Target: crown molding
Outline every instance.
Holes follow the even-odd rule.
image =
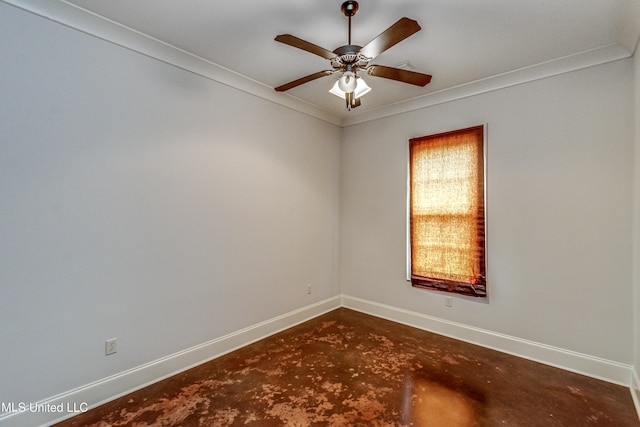
[[[637,44],[639,30],[630,18],[622,21],[619,38],[619,42],[515,70],[454,87],[449,88],[361,113],[352,112],[346,117],[317,107],[307,102],[288,94],[275,92],[271,87],[181,49],[93,13],[63,0],[0,0],[5,3],[52,21],[208,79],[327,122],[344,127],[421,109],[569,72],[631,57]],[[626,0],[622,16],[635,16],[640,14],[640,8],[634,0]]]
[[[273,88],[174,46],[127,27],[62,0],[0,0],[0,1],[51,21],[79,31],[119,46],[222,84],[253,95],[266,100],[339,126],[342,124],[342,119],[338,116],[292,96],[275,92]]]
[[[449,88],[359,114],[354,114],[342,122],[343,127],[349,126],[425,108],[481,94],[526,83],[627,58],[633,55],[630,51],[615,42],[604,46],[504,73],[454,87]]]

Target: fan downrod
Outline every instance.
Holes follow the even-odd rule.
[[[349,0],[351,1],[346,1],[342,4],[341,9],[341,10],[345,16],[350,18],[351,17],[355,15],[359,7],[358,3],[357,1],[353,1]]]
[[[351,45],[351,19],[356,13],[359,7],[357,1],[349,0],[342,3],[341,10],[346,17],[348,17],[348,44]]]

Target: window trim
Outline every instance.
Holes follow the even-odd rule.
[[[487,205],[488,190],[487,182],[488,170],[487,166],[488,158],[488,123],[480,125],[466,127],[443,132],[431,133],[421,136],[408,138],[406,146],[406,249],[406,280],[415,288],[434,291],[480,298],[488,298],[487,285],[488,260],[487,253],[488,246],[487,231],[488,218],[487,211]],[[483,207],[484,221],[483,228],[484,238],[483,269],[485,280],[484,289],[479,292],[474,288],[472,284],[457,282],[446,280],[430,279],[431,285],[427,286],[417,285],[413,283],[411,271],[412,267],[411,262],[412,258],[411,247],[411,140],[433,137],[439,137],[471,130],[478,128],[482,129],[483,181]],[[432,286],[438,282],[442,282],[442,286]],[[455,289],[451,289],[452,285],[455,285]]]

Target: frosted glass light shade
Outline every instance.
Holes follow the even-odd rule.
[[[356,78],[353,72],[349,71],[345,71],[338,81],[338,85],[341,90],[346,93],[349,93],[354,91],[357,85]]]
[[[362,78],[356,77],[356,86],[354,92],[354,98],[359,98],[364,95],[368,93],[371,89]],[[330,90],[329,92],[343,99],[345,98],[345,91],[341,90],[339,86],[339,79]]]

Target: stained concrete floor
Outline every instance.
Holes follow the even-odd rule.
[[[629,390],[619,386],[349,310],[341,308],[263,340],[62,422],[58,426],[390,426],[435,426],[439,427],[514,426],[640,426]]]

